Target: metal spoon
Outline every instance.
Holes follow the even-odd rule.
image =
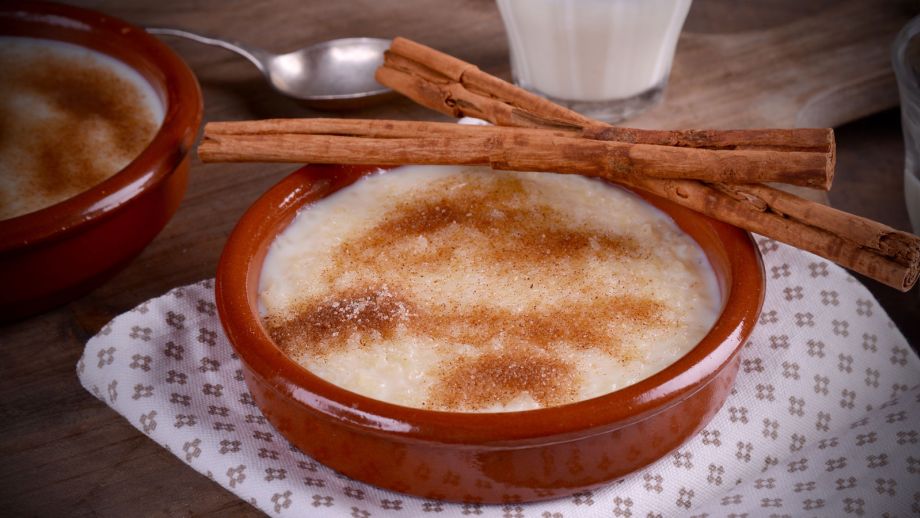
[[[278,55],[233,41],[224,40],[173,28],[146,28],[147,32],[157,35],[175,36],[218,47],[237,53],[252,62],[278,92],[320,109],[350,109],[375,103],[392,91],[373,80],[375,71],[383,62],[383,54],[390,44],[390,40],[375,38],[343,38],[318,43],[289,53]]]

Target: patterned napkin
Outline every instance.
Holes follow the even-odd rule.
[[[648,518],[675,516],[719,517],[816,516],[906,516],[920,513],[920,361],[869,292],[841,269],[817,257],[760,237],[768,281],[766,299],[758,327],[742,352],[742,364],[733,393],[708,427],[678,450],[643,470],[598,490],[547,502],[517,505],[458,504],[426,500],[382,490],[342,476],[291,447],[263,418],[241,378],[240,362],[224,336],[216,314],[211,280],[175,289],[116,318],[88,343],[76,370],[84,386],[141,431],[195,469],[272,516],[349,516],[354,518],[424,516],[443,517],[550,518],[600,516]]]

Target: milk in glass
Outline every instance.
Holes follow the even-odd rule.
[[[659,101],[668,77],[679,35],[692,0],[496,0],[508,33],[513,79],[521,86],[588,115],[610,121],[623,119]]]

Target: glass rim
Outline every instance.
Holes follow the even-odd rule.
[[[909,21],[898,33],[892,45],[891,59],[900,92],[902,96],[908,96],[914,99],[920,99],[920,82],[914,75],[905,58],[906,51],[909,44],[912,40],[920,35],[920,16],[916,16]],[[913,79],[913,84],[909,83]]]

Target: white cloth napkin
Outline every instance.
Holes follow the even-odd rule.
[[[76,370],[84,386],[138,429],[195,469],[271,516],[349,516],[354,518],[423,516],[442,517],[551,518],[601,516],[628,517],[906,516],[920,513],[920,361],[869,292],[843,270],[817,257],[760,237],[768,281],[766,299],[759,324],[742,353],[742,366],[731,396],[711,423],[697,437],[651,466],[601,489],[542,503],[501,506],[431,501],[386,491],[343,477],[291,447],[263,418],[242,380],[239,361],[222,332],[215,309],[212,280],[177,288],[116,318],[88,343]]]

